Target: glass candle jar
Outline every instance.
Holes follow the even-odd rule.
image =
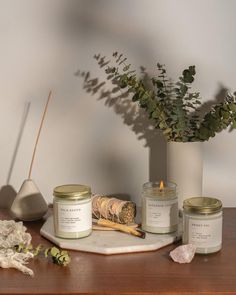
[[[222,246],[222,203],[219,199],[204,197],[196,197],[185,200],[183,206],[183,244],[194,244],[197,248],[195,253],[207,254],[216,252],[220,250]]]
[[[72,239],[86,237],[91,233],[92,229],[92,214],[91,195],[91,191],[90,187],[83,185],[63,185],[55,188],[53,193],[54,197],[53,203],[54,221],[54,228],[56,237]]]
[[[143,185],[142,200],[142,229],[148,232],[155,233],[170,233],[176,231],[178,227],[178,201],[176,191],[176,184],[169,182],[148,182]]]

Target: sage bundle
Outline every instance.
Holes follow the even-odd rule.
[[[92,208],[93,216],[98,219],[102,218],[110,220],[114,222],[120,223],[123,224],[130,224],[134,223],[135,215],[136,217],[136,206],[134,202],[121,200],[117,198],[105,196],[98,195],[94,195],[92,199]]]

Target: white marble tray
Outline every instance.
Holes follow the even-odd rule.
[[[40,230],[40,234],[57,245],[62,248],[67,249],[89,252],[97,253],[106,255],[124,253],[128,253],[150,251],[156,250],[172,243],[180,237],[176,234],[160,234],[162,235],[146,233],[146,238],[142,239],[134,236],[116,231],[102,231],[94,230],[90,236],[85,238],[79,239],[66,239],[58,238],[54,236],[53,219],[51,215]]]

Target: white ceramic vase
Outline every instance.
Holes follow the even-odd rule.
[[[178,198],[179,208],[182,212],[183,201],[189,197],[198,196],[202,196],[202,190],[203,168],[203,146],[202,142],[185,142],[187,143],[179,142],[167,142],[167,179],[176,183],[177,184]]]
[[[26,179],[23,183],[11,206],[10,211],[13,216],[14,217],[20,220],[26,221],[30,221],[37,220],[43,217],[47,211],[48,210],[48,206],[46,202],[41,193],[32,179]]]

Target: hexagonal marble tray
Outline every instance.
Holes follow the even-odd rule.
[[[40,231],[41,235],[57,245],[62,248],[67,249],[89,252],[102,254],[107,255],[113,254],[128,253],[150,251],[156,250],[172,243],[181,237],[178,233],[169,234],[156,234],[146,233],[146,238],[144,239],[132,236],[131,235],[116,231],[103,231],[93,230],[92,234],[86,238],[76,239],[65,239],[59,238],[54,236],[53,219],[51,215],[47,220],[43,226]]]

